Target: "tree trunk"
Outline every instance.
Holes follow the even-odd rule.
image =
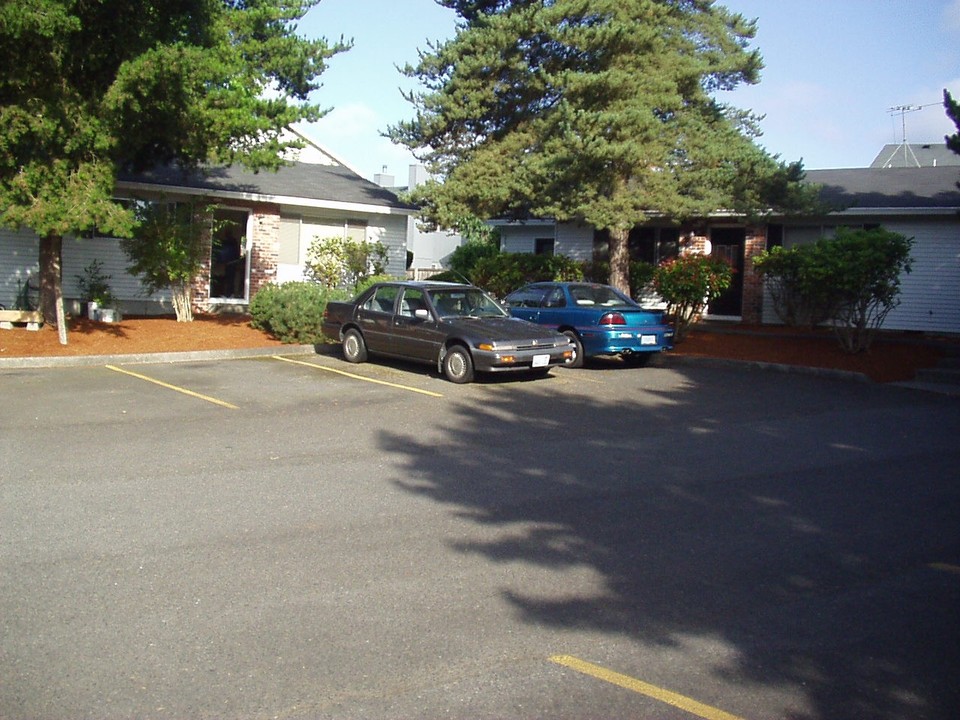
[[[609,231],[609,257],[610,275],[609,284],[630,296],[629,240],[629,230],[616,228]]]
[[[192,287],[190,282],[179,282],[171,284],[171,297],[176,316],[178,322],[193,322],[192,303]]]
[[[40,238],[39,253],[40,279],[40,309],[45,323],[55,325],[58,329],[60,344],[67,345],[67,332],[62,292],[62,236],[52,233]]]

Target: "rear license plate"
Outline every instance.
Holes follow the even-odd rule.
[[[532,361],[532,367],[545,367],[549,365],[550,358],[549,354],[539,354],[533,356]]]
[[[657,337],[654,335],[641,335],[641,345],[657,345]]]

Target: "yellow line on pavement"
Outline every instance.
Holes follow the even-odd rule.
[[[581,673],[638,693],[693,714],[706,720],[743,720],[738,717],[679,694],[658,687],[568,655],[551,656],[550,661]]]
[[[278,356],[271,356],[275,359],[294,364],[298,364],[317,369],[337,374],[354,379],[377,384],[383,385],[397,389],[405,390],[437,398],[443,398],[442,394],[381,380],[371,378],[335,369],[309,362]]]
[[[960,566],[954,564],[939,562],[934,562],[929,564],[930,568],[937,570],[955,574],[960,574]]]
[[[186,395],[193,397],[230,409],[239,409],[238,406],[207,396],[176,386],[155,379],[144,375],[127,370],[111,365],[105,365],[108,369],[137,378]]]

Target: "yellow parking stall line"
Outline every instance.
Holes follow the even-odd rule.
[[[230,409],[239,409],[239,407],[224,401],[204,395],[140,374],[111,365],[106,365],[107,369],[131,376],[160,386],[193,397],[224,407]]]
[[[960,575],[960,566],[954,564],[941,562],[933,562],[928,565],[931,569]]]
[[[699,702],[687,697],[644,682],[568,655],[559,655],[550,657],[550,661],[581,673],[646,696],[677,708],[707,720],[743,720],[737,716]]]
[[[337,374],[357,380],[383,385],[397,389],[405,390],[416,393],[438,398],[442,398],[444,396],[438,393],[413,387],[367,377],[328,367],[309,362],[278,356],[271,356],[275,359],[294,364],[297,364]]]

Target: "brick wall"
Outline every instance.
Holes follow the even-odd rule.
[[[763,286],[761,277],[755,271],[752,259],[766,249],[767,243],[766,225],[762,227],[747,227],[745,236],[742,302],[742,323],[747,324],[758,324],[762,322],[763,299]],[[682,254],[706,254],[708,248],[709,228],[699,228],[682,231],[680,245]]]
[[[254,213],[252,235],[249,296],[251,299],[261,287],[276,280],[280,238],[280,207],[276,205],[261,204],[253,208]]]
[[[280,222],[280,209],[278,205],[262,203],[253,205],[236,206],[222,205],[222,209],[234,209],[252,213],[250,253],[249,299],[252,298],[261,287],[276,280],[279,248]],[[210,299],[210,283],[212,238],[208,235],[205,239],[205,257],[199,273],[193,284],[193,303],[195,311],[200,312],[212,310]]]
[[[747,324],[760,324],[762,320],[763,302],[763,284],[762,279],[754,268],[753,259],[766,249],[767,241],[766,227],[747,227],[744,254],[743,288],[742,301],[742,323]]]

